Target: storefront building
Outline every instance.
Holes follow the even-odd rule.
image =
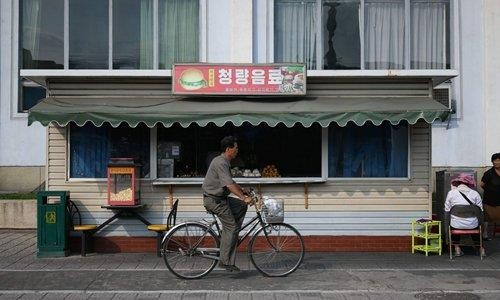
[[[202,205],[201,182],[210,159],[217,154],[219,139],[228,134],[238,135],[240,143],[240,158],[232,165],[236,181],[258,188],[261,193],[285,199],[287,222],[297,227],[306,238],[309,251],[358,250],[362,251],[409,250],[409,225],[411,220],[431,217],[431,123],[447,118],[451,108],[434,100],[434,87],[459,74],[451,69],[450,30],[450,1],[242,1],[255,15],[234,21],[232,35],[216,45],[214,33],[227,30],[222,20],[225,13],[208,1],[118,0],[24,0],[20,6],[20,38],[22,97],[37,89],[47,94],[43,100],[29,109],[29,123],[39,122],[47,128],[46,189],[51,190],[69,190],[73,201],[82,207],[85,223],[99,224],[109,217],[109,212],[100,207],[106,202],[106,165],[111,157],[136,157],[142,166],[141,202],[147,205],[143,215],[153,223],[163,223],[174,199],[179,199],[179,220],[205,217]],[[220,61],[236,74],[240,68],[236,62],[289,64],[298,62],[307,65],[307,93],[301,96],[248,96],[235,94],[215,97],[204,95],[173,95],[171,66],[175,63]],[[115,242],[125,251],[130,243],[121,238],[140,239],[154,251],[154,241],[142,224],[133,220],[121,220],[99,232],[100,239]],[[243,54],[225,55],[237,49]],[[233,34],[242,30],[248,37]],[[266,18],[258,17],[264,10]]]

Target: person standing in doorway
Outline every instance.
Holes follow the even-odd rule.
[[[485,219],[487,223],[485,225],[485,231],[483,237],[488,240],[495,234],[492,232],[494,229],[493,223],[500,222],[500,153],[496,153],[491,156],[491,161],[493,165],[489,170],[485,172],[481,180],[480,186],[484,189],[483,202],[485,209]]]
[[[245,192],[232,178],[230,168],[230,162],[238,155],[238,146],[237,139],[232,136],[226,136],[221,141],[221,149],[222,153],[211,161],[202,185],[203,195],[203,203],[208,212],[212,212],[218,217],[222,224],[222,228],[220,249],[219,266],[229,271],[239,271],[239,268],[234,265],[233,255],[236,245],[238,237],[247,209],[247,205],[251,203],[252,199]],[[231,193],[239,198],[229,197]]]

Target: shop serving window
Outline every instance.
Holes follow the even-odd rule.
[[[274,0],[274,62],[305,62],[310,69],[450,69],[450,0],[314,0]],[[409,39],[405,38],[409,34]]]
[[[81,128],[72,124],[69,128],[70,153],[69,157],[70,165],[70,178],[105,178],[107,165],[111,158],[133,158],[141,164],[142,168],[142,172],[141,177],[149,177],[150,169],[150,129],[144,125],[139,125],[134,128],[124,125],[114,128],[107,124],[97,127],[92,124],[87,124]]]
[[[328,129],[328,171],[329,177],[361,177],[365,178],[374,177],[408,177],[408,155],[409,141],[408,137],[409,133],[407,123],[401,123],[397,125],[392,125],[387,121],[378,126],[367,123],[361,127],[351,123],[344,127],[336,125],[331,125]]]
[[[159,127],[157,143],[157,174],[159,178],[200,178],[204,176],[212,159],[221,153],[220,146],[220,141],[224,136],[233,135],[238,138],[239,148],[239,153],[237,158],[231,162],[233,177],[265,178],[292,177],[321,177],[321,127],[317,125],[306,128],[300,125],[289,128],[283,125],[272,127],[265,125],[254,126],[247,123],[237,127],[230,124],[220,127],[210,124],[204,127],[194,124],[186,128],[176,125],[169,128]]]

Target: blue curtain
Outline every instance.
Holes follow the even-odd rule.
[[[109,132],[108,128],[102,127],[96,127],[92,125],[86,125],[82,127],[71,126],[70,141],[70,178],[101,178],[106,177],[106,169],[110,154],[110,146]]]
[[[141,171],[141,177],[148,177],[150,169],[149,159],[150,157],[150,137],[149,128],[143,125],[135,128],[131,128],[127,126],[121,126],[114,128],[108,125],[104,125],[101,127],[96,127],[92,124],[81,127],[73,126],[70,127],[70,178],[104,178],[108,175],[106,171],[108,162],[111,157],[128,157],[132,158],[142,166]]]
[[[392,125],[389,123],[384,123],[379,126],[371,124],[367,124],[363,126],[357,126],[351,123],[344,127],[340,127],[336,125],[331,125],[329,129],[329,144],[328,151],[329,159],[328,163],[329,167],[329,177],[406,177],[408,170],[408,128],[407,124]]]

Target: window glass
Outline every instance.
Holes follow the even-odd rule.
[[[115,0],[113,3],[113,69],[149,69],[153,68],[153,0]]]
[[[199,0],[159,0],[159,69],[171,69],[172,63],[185,62],[197,62],[199,59],[198,51],[199,47]]]
[[[398,125],[392,125],[388,122],[384,122],[379,127],[372,124],[367,124],[360,126],[350,123],[343,128],[333,124],[329,128],[329,140],[328,153],[329,177],[408,177],[408,127],[407,123],[401,123]]]
[[[109,5],[108,1],[96,0],[69,0],[69,67],[72,69],[108,69],[108,64],[109,34],[108,30],[109,26],[109,21],[108,11]]]
[[[352,1],[340,0],[325,0],[323,3],[322,24],[323,42],[323,49],[324,69],[360,69],[360,48],[359,17],[360,3],[356,0]]]
[[[316,28],[317,20],[317,8],[315,0],[304,1],[298,0],[275,0],[274,19],[274,28],[275,26],[274,40],[275,62],[296,62],[305,63],[308,69],[317,69],[316,58],[316,48],[317,32]]]
[[[150,167],[150,131],[148,127],[144,125],[140,125],[135,128],[131,128],[126,125],[122,125],[117,128],[112,128],[108,123],[98,128],[92,124],[87,124],[82,127],[74,126],[70,126],[70,178],[103,178],[107,176],[107,165],[111,157],[120,158],[133,158],[142,165],[141,172],[141,177],[149,177]]]
[[[450,69],[450,5],[449,0],[338,0],[274,0],[274,62],[305,62],[309,69],[361,69],[361,36],[364,40],[364,69],[403,69],[407,67],[414,69]],[[410,52],[410,66],[406,66],[405,35],[410,35]],[[322,45],[320,49],[316,49],[318,38],[317,23],[320,23]],[[405,18],[409,19],[410,28],[406,28]],[[319,66],[317,61],[321,57],[324,65]],[[361,15],[365,16],[362,23],[360,19]],[[321,3],[321,8],[316,6]]]
[[[449,41],[449,1],[445,0],[412,0],[410,9],[411,21],[411,69],[449,69],[450,65],[449,52],[450,54]]]
[[[46,97],[46,89],[40,86],[26,86],[22,85],[21,95],[21,99],[22,99],[20,107],[21,111],[25,112],[27,111]]]
[[[364,35],[365,69],[404,69],[405,13],[405,4],[404,0],[365,0],[365,12],[364,10],[365,20],[364,24],[365,30]]]
[[[187,128],[183,128],[179,125],[168,128],[160,127],[158,131],[158,177],[162,178],[177,177],[203,177],[212,159],[221,154],[220,141],[224,136],[233,135],[238,138],[239,151],[238,157],[231,162],[233,177],[252,177],[258,175],[265,177],[321,177],[321,128],[317,125],[306,128],[299,126],[288,128],[283,125],[272,127],[265,125],[252,126],[246,123],[239,127],[228,124],[222,127],[211,125],[204,127],[192,125]]]
[[[22,0],[20,3],[20,42],[21,46],[20,49],[21,67],[25,69],[62,69],[64,66],[64,0]]]

